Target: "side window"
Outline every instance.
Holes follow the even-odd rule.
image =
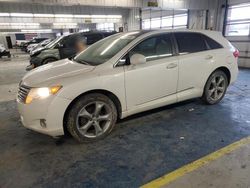
[[[158,59],[170,56],[174,55],[173,54],[172,44],[171,41],[171,36],[168,34],[164,34],[166,35],[162,35],[149,38],[143,41],[133,48],[129,53],[129,57],[130,57],[134,54],[141,54],[145,56],[147,61],[155,60]]]
[[[75,48],[76,41],[78,40],[80,36],[78,35],[71,35],[66,37],[65,37],[62,42],[62,44],[63,44],[65,48]]]
[[[104,37],[102,35],[97,33],[98,34],[89,34],[85,36],[87,39],[87,45],[90,45],[102,39]]]
[[[205,36],[204,37],[204,38],[206,42],[210,49],[216,49],[223,48],[223,46],[214,40],[209,37]]]
[[[208,50],[207,46],[204,39],[202,35],[197,33],[190,33],[184,32],[182,33],[175,33],[175,35],[179,51],[180,54],[185,54],[198,52]]]
[[[112,32],[104,32],[103,35],[105,37],[107,37],[116,33]]]

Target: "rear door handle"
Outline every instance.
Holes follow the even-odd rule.
[[[207,60],[213,59],[213,56],[212,55],[208,55],[204,58]]]
[[[175,63],[169,63],[171,64],[167,65],[168,66],[165,68],[170,69],[177,67],[177,64]]]

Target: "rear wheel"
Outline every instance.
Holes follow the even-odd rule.
[[[228,79],[226,75],[223,71],[218,70],[214,72],[209,78],[204,89],[204,92],[202,98],[205,103],[210,104],[215,104],[221,101],[225,94],[228,86]]]
[[[100,94],[87,94],[76,101],[69,111],[66,122],[67,129],[74,138],[80,142],[89,142],[98,140],[108,135],[112,130],[115,124],[117,117],[117,111],[115,106],[113,102],[109,98],[104,95]]]

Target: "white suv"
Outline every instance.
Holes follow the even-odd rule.
[[[94,44],[71,60],[66,59],[39,67],[25,75],[20,84],[17,100],[18,107],[23,125],[30,129],[53,136],[63,135],[66,130],[80,142],[91,141],[102,138],[111,132],[118,118],[123,118],[136,113],[200,96],[208,104],[218,103],[223,97],[229,84],[235,81],[238,73],[237,58],[238,52],[219,32],[205,31],[175,30],[156,30],[154,31],[137,31],[113,35]]]

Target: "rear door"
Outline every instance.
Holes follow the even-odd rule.
[[[174,34],[178,48],[179,58],[179,73],[178,86],[177,90],[178,94],[177,96],[179,100],[184,100],[190,98],[201,96],[203,91],[203,88],[212,70],[214,59],[213,52],[209,50],[209,47],[204,39],[203,34],[192,32],[178,32]]]

